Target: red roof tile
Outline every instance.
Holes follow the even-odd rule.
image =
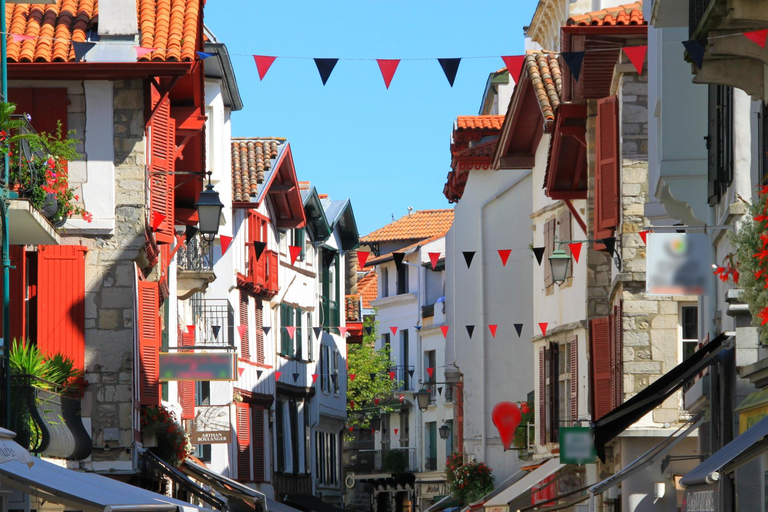
[[[428,210],[416,211],[397,220],[361,238],[361,243],[373,243],[389,241],[410,240],[419,240],[429,238],[447,232],[451,227],[453,220],[453,209],[443,209],[441,210]]]
[[[504,120],[504,115],[495,116],[497,115],[483,115],[481,116],[460,116],[457,118],[456,127],[457,130],[470,129],[491,129],[500,130]]]
[[[570,26],[574,25],[583,26],[598,26],[637,25],[643,25],[648,23],[643,17],[642,6],[642,1],[638,1],[633,3],[621,5],[587,13],[580,15],[573,16],[567,20],[566,24]]]
[[[248,202],[250,197],[257,197],[259,185],[263,183],[266,174],[270,171],[273,161],[278,156],[278,147],[286,141],[284,139],[232,138],[231,147],[232,156],[231,160],[233,195],[233,202]]]
[[[446,231],[435,236],[414,243],[410,245],[396,250],[390,253],[384,254],[368,260],[367,266],[375,266],[393,260],[393,255],[395,252],[399,253],[410,254],[417,251],[418,249],[427,244],[444,238],[447,233],[447,229]]]
[[[545,121],[553,121],[555,118],[555,112],[560,103],[560,98],[563,83],[561,69],[556,55],[549,53],[531,53],[525,56],[524,65],[527,72],[527,77],[531,82]]]
[[[6,4],[6,21],[9,34],[33,36],[35,40],[15,41],[10,35],[7,39],[8,62],[73,62],[75,58],[71,41],[85,42],[87,31],[96,29],[98,25],[98,0],[57,0],[56,4]],[[137,7],[137,18],[140,36],[139,46],[161,49],[141,57],[141,61],[190,61],[195,59],[199,23],[202,12],[201,0],[139,0]]]
[[[371,305],[370,302],[376,300],[378,293],[378,283],[376,271],[369,271],[366,275],[359,279],[357,284],[358,294],[362,300],[362,307],[365,309],[371,309]]]

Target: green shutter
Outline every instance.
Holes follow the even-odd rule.
[[[296,313],[296,327],[297,327],[295,336],[296,344],[296,348],[295,357],[298,359],[302,359],[303,354],[302,337],[302,310],[297,308]]]

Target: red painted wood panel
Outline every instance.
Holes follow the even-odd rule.
[[[181,420],[193,420],[195,417],[195,399],[196,381],[179,381],[178,384],[179,399],[182,409]],[[194,346],[195,342],[194,331],[191,332],[183,333],[180,339],[180,346]]]
[[[598,100],[597,109],[596,134],[596,151],[597,155],[595,196],[595,238],[603,238],[611,236],[614,229],[618,226],[619,216],[620,181],[619,176],[619,134],[618,103],[616,95]]]
[[[252,418],[252,438],[253,460],[253,474],[255,482],[265,482],[265,451],[264,428],[264,406],[251,404]]]
[[[24,245],[10,245],[9,252],[12,267],[9,272],[10,278],[10,295],[9,299],[10,319],[10,334],[11,340],[24,340],[28,338],[27,329],[27,307],[25,299],[27,286],[27,280],[26,276],[27,268],[27,259]],[[0,269],[0,286],[2,286],[3,280],[3,275],[1,267]],[[0,329],[2,329],[3,318],[2,317],[2,310],[0,310]]]
[[[609,317],[603,317],[590,320],[592,379],[593,409],[593,420],[599,419],[606,414],[611,411],[613,398],[612,388],[611,345],[611,327]]]
[[[250,409],[249,404],[242,402],[236,402],[237,442],[237,477],[240,482],[248,482],[252,481],[251,474],[251,460],[250,421]]]
[[[161,329],[159,313],[159,287],[157,282],[142,281],[138,283],[138,329],[140,365],[139,369],[140,381],[140,405],[156,406],[160,403],[159,380],[159,352],[161,344]]]
[[[10,88],[8,97],[11,102],[16,104],[15,114],[27,113],[32,117],[31,123],[37,132],[45,132],[52,133],[56,130],[58,121],[61,121],[63,134],[67,133],[68,127],[67,120],[68,100],[66,88]],[[78,133],[74,136],[81,139],[84,134]]]
[[[147,139],[149,143],[149,169],[150,215],[161,214],[164,218],[155,231],[155,236],[158,243],[174,243],[174,182],[173,175],[169,174],[175,170],[175,122],[170,115],[170,102],[168,98],[162,99],[153,91],[152,103],[155,111],[147,126]]]
[[[42,352],[49,356],[59,353],[73,360],[76,368],[84,370],[85,328],[85,255],[87,251],[86,247],[72,245],[54,246],[38,246],[37,329],[37,343]]]

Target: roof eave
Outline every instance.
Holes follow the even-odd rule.
[[[204,47],[207,53],[213,53],[218,61],[222,72],[220,77],[211,77],[221,79],[224,84],[224,88],[229,101],[224,103],[233,111],[238,111],[243,109],[243,103],[237,83],[235,73],[226,45],[222,43],[218,43],[206,42]],[[206,77],[210,76],[206,73]]]

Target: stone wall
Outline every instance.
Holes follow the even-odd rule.
[[[145,177],[143,83],[139,80],[115,81],[113,90],[115,163],[116,226],[115,235],[66,237],[64,243],[85,245],[88,249],[86,260],[86,303],[85,307],[86,349],[86,380],[90,383],[83,399],[83,417],[92,419],[93,461],[130,460],[130,453],[123,449],[132,446],[132,400],[134,329],[134,263],[143,251],[144,239]]]

